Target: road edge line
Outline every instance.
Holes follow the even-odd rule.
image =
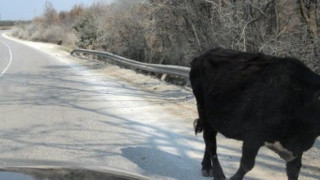
[[[6,73],[6,72],[10,67],[12,63],[12,59],[13,59],[11,48],[9,47],[7,43],[3,42],[0,42],[5,45],[9,50],[10,57],[9,62],[8,64],[2,72],[1,71],[0,78]]]

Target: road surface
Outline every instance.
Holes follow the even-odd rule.
[[[29,159],[65,161],[86,165],[110,167],[144,175],[152,179],[165,179],[202,180],[209,179],[200,176],[200,165],[204,146],[201,135],[195,136],[193,132],[192,121],[197,117],[194,102],[192,108],[178,105],[186,101],[193,101],[191,92],[181,89],[153,91],[139,86],[116,76],[101,73],[97,73],[97,69],[81,64],[74,63],[74,59],[69,61],[62,60],[53,54],[30,47],[22,43],[10,40],[0,36],[0,114],[1,119],[0,134],[0,158]],[[245,179],[286,179],[284,162],[275,154],[263,147],[259,153],[254,170],[247,175]],[[241,152],[241,142],[226,139],[220,136],[218,151],[220,159],[227,177],[231,176],[237,169]],[[304,166],[300,175],[300,179],[320,179],[319,155],[320,149],[319,140],[316,145],[304,158]],[[131,78],[138,79],[142,76],[134,73]],[[119,69],[118,74],[126,71]],[[161,86],[166,84],[158,82]]]

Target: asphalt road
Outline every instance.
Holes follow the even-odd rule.
[[[200,176],[200,164],[204,147],[201,135],[195,138],[192,127],[192,121],[194,117],[187,118],[171,113],[165,109],[161,108],[166,101],[191,95],[178,92],[171,92],[155,93],[141,89],[112,77],[104,77],[98,76],[91,70],[79,65],[64,62],[51,55],[0,36],[0,118],[1,122],[0,131],[0,158],[29,159],[67,161],[81,165],[104,166],[129,171],[147,176],[151,179],[182,179],[186,180],[209,179]],[[285,163],[269,150],[262,148],[259,153],[254,170],[248,174],[247,179],[285,179]],[[241,142],[231,141],[219,136],[218,145],[218,153],[225,172],[228,177],[234,173],[238,167],[241,153]],[[305,157],[300,179],[320,179],[319,156],[320,147],[318,140],[316,145]],[[181,114],[188,114],[187,109],[181,109]]]
[[[164,111],[160,108],[161,104],[150,106],[146,98],[156,101],[163,100],[161,96],[135,87],[111,77],[99,77],[84,67],[63,62],[52,56],[25,45],[0,36],[0,71],[2,75],[0,79],[0,115],[1,119],[0,134],[0,158],[29,159],[68,161],[86,165],[109,167],[145,175],[153,179],[201,179],[199,167],[200,161],[191,158],[195,153],[201,156],[202,146],[201,138],[195,138],[192,128],[192,122],[182,128],[176,128],[175,117]],[[200,147],[195,149],[195,144]]]

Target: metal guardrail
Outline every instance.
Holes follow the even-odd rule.
[[[154,64],[144,63],[136,61],[126,58],[107,52],[102,52],[93,50],[79,49],[75,49],[69,54],[73,55],[77,53],[93,54],[94,55],[104,57],[115,61],[123,65],[142,70],[155,73],[166,74],[182,77],[186,79],[186,82],[188,82],[189,75],[190,71],[190,68],[181,66],[167,65]]]

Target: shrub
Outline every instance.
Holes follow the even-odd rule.
[[[95,48],[92,46],[96,45],[97,37],[97,23],[93,14],[89,12],[88,12],[78,20],[73,27],[76,33],[76,35],[78,38],[76,45],[81,48],[86,48],[90,49]]]

